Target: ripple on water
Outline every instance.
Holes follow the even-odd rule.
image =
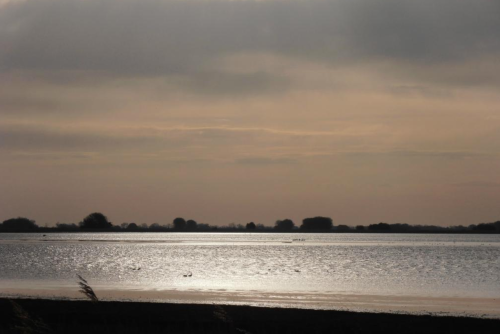
[[[25,281],[70,283],[75,281],[75,274],[78,273],[101,286],[118,287],[140,287],[146,289],[220,289],[250,291],[251,290],[289,292],[295,291],[335,293],[449,296],[500,297],[497,280],[500,275],[500,235],[407,235],[321,234],[293,235],[293,238],[304,238],[305,242],[282,243],[283,240],[291,240],[291,234],[138,234],[66,234],[48,235],[48,239],[60,241],[33,242],[20,241],[19,235],[0,235],[0,281]],[[192,272],[192,277],[183,277],[188,272]],[[22,237],[36,239],[31,234]]]

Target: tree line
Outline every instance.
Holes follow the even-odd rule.
[[[67,232],[90,231],[135,232],[238,232],[309,232],[356,233],[500,233],[500,221],[464,226],[451,226],[447,227],[427,225],[391,224],[382,222],[366,226],[358,225],[354,227],[345,225],[334,225],[331,218],[321,216],[303,219],[299,227],[290,219],[277,220],[273,226],[266,226],[252,222],[245,224],[238,224],[232,223],[226,226],[217,226],[199,223],[192,219],[186,220],[180,217],[174,219],[172,223],[163,225],[156,223],[150,225],[131,222],[118,225],[114,224],[102,213],[96,212],[88,215],[77,224],[71,224],[57,223],[55,227],[39,227],[34,220],[22,217],[14,218],[3,221],[0,225],[0,232]]]

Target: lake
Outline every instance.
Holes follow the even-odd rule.
[[[57,298],[79,298],[76,274],[83,276],[103,299],[172,302],[217,303],[291,307],[409,312],[453,313],[500,317],[500,235],[400,234],[356,234],[208,233],[74,233],[40,234],[2,233],[0,237],[0,296],[41,296]]]

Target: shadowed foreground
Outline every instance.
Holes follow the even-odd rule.
[[[0,333],[251,333],[255,334],[260,333],[498,333],[500,326],[500,320],[453,317],[445,317],[347,312],[343,311],[330,311],[232,306],[122,302],[110,302],[66,301],[19,299],[12,300],[0,299]]]

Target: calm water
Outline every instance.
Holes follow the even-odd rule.
[[[68,234],[59,234],[0,234],[0,289],[20,287],[75,287],[76,274],[80,274],[100,289],[130,289],[151,290],[248,292],[371,295],[500,298],[500,235],[316,234],[291,234],[131,233],[90,233]],[[192,277],[183,277],[191,272]]]
[[[371,309],[405,311],[465,312],[471,314],[500,316],[500,235],[337,234],[263,234],[241,233],[236,234],[186,233],[63,233],[53,234],[0,234],[0,295],[11,295],[13,291],[22,291],[21,294],[36,295],[43,290],[45,295],[78,297],[76,274],[84,276],[99,293],[109,299],[236,303],[244,304],[323,308]],[[469,298],[465,302],[456,298]],[[422,298],[432,298],[423,303]]]

